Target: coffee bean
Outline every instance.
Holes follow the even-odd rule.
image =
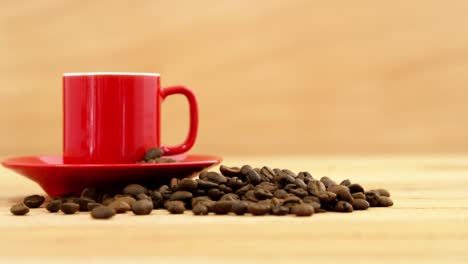
[[[183,202],[174,200],[176,201],[168,201],[166,204],[166,209],[172,214],[183,214],[183,213],[185,210],[185,206]]]
[[[273,180],[276,175],[274,171],[269,167],[267,166],[265,166],[261,168],[260,173],[260,174],[264,176],[271,181],[272,180]]]
[[[307,203],[311,202],[315,202],[320,203],[320,199],[318,197],[314,196],[305,196],[307,197],[303,197],[302,200],[302,201]]]
[[[364,192],[364,188],[359,184],[355,183],[348,186],[348,187],[351,193],[356,193],[360,192],[362,193]]]
[[[341,201],[345,201],[350,203],[352,204],[354,199],[351,194],[348,187],[343,185],[333,185],[329,187],[326,190],[334,193],[338,196],[336,198]]]
[[[308,204],[300,204],[293,206],[290,210],[291,214],[295,214],[297,216],[311,216],[314,212],[314,207]]]
[[[87,206],[89,202],[95,202],[95,201],[88,198],[75,198],[73,202],[79,205],[79,211],[84,212],[89,211],[88,207]]]
[[[178,200],[179,201],[187,202],[193,198],[193,194],[191,192],[185,191],[176,191],[178,192],[174,192],[169,198],[170,201]]]
[[[221,165],[220,168],[220,172],[224,175],[230,177],[238,176],[240,173],[240,168],[236,167],[228,167],[224,165]]]
[[[174,163],[178,162],[177,160],[170,158],[166,158],[160,157],[162,158],[156,158],[148,161],[148,163]]]
[[[231,188],[223,184],[220,184],[219,187],[218,187],[221,192],[226,193],[231,193],[234,191]]]
[[[365,210],[369,208],[370,206],[369,202],[368,202],[364,199],[355,199],[353,205],[353,209],[356,210]]]
[[[151,200],[151,198],[147,195],[145,193],[141,193],[137,195],[136,198],[138,200],[145,200],[143,199],[147,200]]]
[[[60,208],[63,213],[68,214],[74,214],[78,211],[80,206],[78,204],[70,202],[65,202],[67,203],[62,203]]]
[[[380,189],[375,190],[379,193],[380,196],[390,197],[390,193],[385,189],[380,188]]]
[[[272,214],[274,215],[281,216],[289,214],[290,210],[288,207],[280,205],[275,205],[277,206],[272,206],[271,211]]]
[[[351,185],[351,181],[348,179],[343,180],[340,184],[341,185],[350,187],[348,186]]]
[[[198,203],[204,201],[213,201],[207,196],[200,196],[198,197],[194,197],[191,202],[192,207],[193,207]]]
[[[272,198],[273,196],[273,195],[270,191],[260,188],[257,186],[254,191],[255,198],[259,200],[263,200],[265,199]]]
[[[276,184],[269,182],[262,182],[256,186],[256,188],[260,188],[268,191],[272,193],[276,191],[277,189],[278,191],[278,186]]]
[[[213,212],[216,214],[226,214],[230,212],[232,208],[233,205],[238,202],[230,201],[216,201],[214,205]]]
[[[153,204],[151,201],[147,200],[137,200],[132,206],[132,210],[135,215],[145,215],[150,214],[153,209]]]
[[[253,190],[249,190],[251,191],[246,192],[244,196],[243,195],[242,200],[244,200],[254,202],[258,202],[258,199],[256,198],[255,191]]]
[[[178,191],[176,190],[184,191],[188,191],[192,192],[196,190],[198,186],[197,181],[191,179],[185,178],[183,179],[182,179],[176,187],[175,190]]]
[[[208,208],[204,205],[200,204],[198,204],[194,207],[193,207],[192,211],[194,214],[195,215],[207,215],[209,212]]]
[[[146,193],[147,189],[143,186],[139,184],[129,184],[123,189],[123,193],[127,195],[132,195],[130,196],[136,197],[137,195],[142,193]]]
[[[296,186],[305,190],[307,189],[307,184],[304,182],[305,181],[299,178],[296,178],[294,183]]]
[[[206,180],[217,183],[218,184],[226,184],[227,182],[227,178],[221,174],[217,172],[211,171],[206,174]]]
[[[249,172],[248,170],[246,177],[247,177],[247,181],[255,185],[260,183],[261,181],[261,177],[259,173],[254,170],[250,170]]]
[[[298,204],[301,204],[302,202],[302,201],[299,197],[292,195],[291,195],[287,197],[283,200],[283,206],[286,206],[290,208]]]
[[[287,192],[281,189],[276,190],[273,194],[274,196],[275,197],[281,199],[283,199],[289,195]]]
[[[223,192],[218,189],[209,189],[207,193],[208,195],[211,199],[216,201],[220,199],[224,194],[224,192]]]
[[[337,183],[328,177],[326,176],[322,177],[320,180],[323,184],[324,182],[325,187],[327,188],[331,187],[329,186],[337,185]]]
[[[123,196],[121,197],[120,197],[116,199],[115,200],[116,200],[124,202],[130,205],[130,206],[134,206],[133,205],[137,200],[134,198],[130,196]],[[109,204],[113,202],[114,200],[107,204],[108,206]],[[105,204],[104,203],[103,201],[103,204],[104,205],[107,205]]]
[[[80,196],[82,198],[86,198],[94,201],[98,201],[99,195],[99,194],[96,188],[85,188],[82,192]]]
[[[378,198],[378,202],[377,206],[382,207],[388,207],[393,206],[393,202],[391,198],[386,196],[379,196]]]
[[[301,188],[295,188],[297,189],[293,189],[289,190],[290,193],[295,195],[301,198],[305,197],[309,195],[307,191]]]
[[[158,148],[150,148],[145,154],[144,158],[147,162],[148,161],[152,159],[160,158],[164,153],[162,149]]]
[[[197,183],[199,188],[207,190],[215,188],[218,188],[218,184],[210,181],[205,180],[197,179]]]
[[[265,215],[269,213],[271,209],[271,206],[266,204],[252,203],[248,205],[247,210],[251,214],[256,216]]]
[[[60,199],[53,199],[55,200],[51,200],[46,206],[46,208],[49,212],[54,213],[58,212],[60,209],[62,202]]]
[[[255,187],[251,184],[248,184],[244,186],[236,191],[236,194],[240,197],[244,196],[248,191],[253,190],[254,190]]]
[[[240,171],[240,175],[244,176],[245,177],[246,177],[249,171],[253,170],[253,168],[249,165],[245,165],[241,167]]]
[[[365,201],[366,197],[365,194],[362,192],[354,192],[356,193],[352,193],[353,198],[356,199],[364,199]]]
[[[240,199],[238,195],[234,193],[228,193],[224,195],[218,200],[223,201],[240,201]]]
[[[248,206],[246,202],[242,201],[237,201],[239,202],[235,202],[232,206],[231,211],[237,215],[243,215],[247,212],[247,208]]]
[[[132,210],[132,207],[128,204],[127,203],[120,200],[115,200],[117,201],[112,202],[108,207],[112,209],[117,213],[119,214],[121,213],[125,213],[128,211]]]
[[[373,207],[378,206],[379,202],[379,200],[380,194],[376,191],[373,190],[369,191],[365,191],[366,199],[369,203],[371,207]]]
[[[305,171],[303,172],[299,172],[298,174],[298,178],[303,180],[306,184],[311,180],[313,179],[312,175],[309,172]]]
[[[172,190],[174,190],[181,180],[177,178],[173,178],[170,180],[170,184],[169,185]]]
[[[297,176],[295,173],[288,169],[283,169],[282,171],[286,173],[288,175],[294,178],[298,177]]]
[[[102,204],[94,202],[91,202],[87,204],[87,207],[89,211],[92,211],[95,207],[102,206]]]
[[[23,202],[24,204],[25,205],[30,208],[37,208],[41,206],[45,200],[46,199],[42,196],[38,195],[33,195],[25,197]]]
[[[104,206],[99,206],[95,207],[91,210],[91,214],[92,218],[97,219],[108,219],[112,217],[116,214],[116,211],[110,207]]]
[[[283,174],[277,174],[273,181],[281,185],[281,186],[285,186],[289,184],[294,184],[295,180],[293,177],[283,172],[281,173]]]
[[[335,211],[340,212],[352,212],[353,210],[353,206],[349,203],[345,201],[339,201],[335,206]]]
[[[151,201],[152,199],[154,209],[158,209],[163,207],[163,205],[164,201],[162,196],[160,192],[158,191],[153,191],[151,195]]]
[[[228,178],[228,182],[227,184],[231,189],[236,190],[240,189],[241,188],[247,184],[243,182],[243,181],[236,177],[231,177],[233,178]]]
[[[307,189],[310,195],[318,196],[321,193],[326,191],[326,187],[323,182],[316,180],[311,180],[307,185]]]
[[[23,204],[15,204],[17,205],[13,205],[10,209],[10,212],[14,215],[24,215],[28,213],[29,212],[29,208]]]
[[[320,199],[321,203],[328,203],[336,201],[337,197],[337,194],[333,192],[328,191],[320,193],[317,197]]]

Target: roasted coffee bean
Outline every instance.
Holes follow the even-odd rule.
[[[159,148],[150,148],[145,154],[144,159],[147,161],[154,159],[159,158],[164,154],[163,150]]]
[[[307,185],[307,189],[310,195],[318,196],[321,193],[326,191],[326,187],[323,182],[316,180],[311,180]]]
[[[265,166],[261,168],[260,173],[262,175],[269,179],[270,181],[273,180],[276,175],[274,171],[270,167],[266,166]]]
[[[193,194],[191,192],[185,191],[178,191],[176,192],[175,192],[170,196],[169,200],[172,201],[176,200],[186,202],[190,201],[193,197]]]
[[[247,211],[248,204],[244,201],[236,201],[232,206],[231,211],[237,215],[244,215]]]
[[[170,181],[169,187],[173,190],[175,190],[175,189],[181,180],[177,178],[172,178]]]
[[[110,207],[104,206],[101,205],[101,206],[94,207],[91,211],[91,217],[95,219],[108,219],[112,217],[116,214],[116,211]]]
[[[216,201],[220,199],[224,194],[224,192],[223,192],[218,189],[209,189],[207,193],[208,195],[211,199]]]
[[[200,202],[205,201],[213,201],[207,196],[200,196],[198,197],[194,197],[191,202],[192,207],[193,207]]]
[[[390,197],[390,193],[385,189],[379,188],[381,189],[374,190],[378,192],[380,196]]]
[[[356,210],[365,210],[369,208],[370,206],[369,202],[368,202],[364,199],[355,199],[353,205],[353,209]]]
[[[220,172],[224,175],[230,177],[238,176],[240,173],[240,168],[236,167],[228,167],[224,165],[221,165],[220,168]]]
[[[382,207],[388,207],[393,206],[393,202],[391,198],[386,196],[379,196],[378,198],[378,202],[377,206]]]
[[[162,196],[160,192],[158,191],[153,191],[151,195],[151,201],[152,199],[154,209],[158,209],[163,207],[163,205],[164,201]]]
[[[280,205],[273,205],[271,209],[271,213],[274,215],[280,216],[289,214],[290,210],[288,207]]]
[[[365,194],[362,192],[354,192],[356,193],[352,193],[353,198],[356,199],[364,199],[365,201],[366,197]]]
[[[127,195],[130,195],[136,197],[138,194],[142,193],[146,193],[147,189],[143,186],[139,184],[129,184],[123,189],[123,193]]]
[[[272,193],[277,190],[278,190],[278,186],[276,184],[269,182],[262,182],[255,187],[256,188],[260,188],[268,191]]]
[[[283,200],[283,206],[291,207],[302,203],[302,200],[296,196],[291,195],[287,197]]]
[[[198,186],[197,181],[191,179],[185,178],[183,179],[182,179],[176,187],[175,190],[185,191],[189,191],[192,192],[196,190]]]
[[[139,200],[135,202],[132,207],[132,210],[135,215],[145,215],[150,214],[153,209],[153,204],[151,201],[147,200]]]
[[[108,207],[113,209],[116,213],[120,214],[121,213],[126,213],[126,212],[131,210],[133,208],[128,204],[120,200],[115,200],[117,201],[112,202]]]
[[[353,210],[353,206],[349,203],[345,201],[338,201],[336,205],[335,206],[335,211],[340,212],[352,212]]]
[[[284,190],[288,192],[292,189],[296,189],[297,188],[296,184],[292,183],[288,184],[283,187]]]
[[[62,203],[60,208],[63,213],[68,214],[74,214],[78,211],[80,206],[78,204],[70,202],[65,202],[67,203]]]
[[[248,184],[244,186],[236,191],[236,194],[240,197],[244,196],[248,191],[253,190],[254,190],[255,187],[251,184]]]
[[[206,190],[198,189],[194,192],[195,197],[196,196],[205,196],[207,195],[207,191]]]
[[[166,158],[160,157],[162,158],[158,158],[151,160],[155,162],[153,163],[174,163],[178,162],[178,160],[171,158]]]
[[[259,200],[263,200],[265,199],[272,198],[273,196],[273,195],[270,191],[260,188],[256,187],[254,191],[255,198]]]
[[[228,182],[227,184],[231,189],[236,190],[237,190],[242,187],[246,185],[246,183],[245,183],[237,177],[231,177],[233,178],[228,178]]]
[[[133,206],[133,205],[137,200],[134,198],[130,196],[124,196],[120,197],[114,200],[114,201],[116,200],[125,202],[131,206]],[[112,202],[113,202],[112,200],[109,204]]]
[[[220,198],[220,201],[240,201],[240,199],[238,195],[234,193],[228,193],[224,195]]]
[[[138,194],[136,197],[137,200],[143,200],[143,199],[147,200],[151,200],[151,198],[147,195],[144,193],[140,193],[142,194]]]
[[[360,192],[362,193],[364,192],[364,188],[359,184],[355,183],[348,186],[348,187],[351,193],[356,193]]]
[[[279,189],[277,190],[273,193],[274,197],[281,199],[282,199],[286,198],[289,194],[285,190]]]
[[[282,171],[286,173],[288,175],[293,177],[294,178],[298,177],[297,176],[295,173],[288,169],[283,169]]]
[[[308,192],[305,190],[301,188],[295,188],[297,189],[293,189],[289,190],[290,193],[295,195],[301,198],[308,196]]]
[[[207,190],[215,188],[218,188],[218,184],[210,181],[205,180],[197,179],[197,183],[199,188]]]
[[[82,198],[86,198],[91,200],[98,201],[99,198],[99,194],[96,188],[85,188],[82,192],[80,196]]]
[[[200,204],[198,204],[194,207],[193,207],[192,211],[194,215],[207,215],[209,212],[208,208],[204,205]]]
[[[343,180],[340,184],[341,185],[350,187],[348,186],[351,185],[351,181],[348,179]]]
[[[265,215],[269,213],[271,209],[271,206],[266,204],[254,203],[252,203],[248,205],[247,210],[251,214],[256,216]]]
[[[23,201],[24,205],[25,205],[30,208],[37,208],[41,206],[44,203],[45,199],[43,196],[39,195],[33,195],[25,197]]]
[[[87,206],[89,202],[95,202],[95,201],[88,198],[75,198],[73,202],[79,205],[79,211],[84,212],[90,211],[89,210]]]
[[[256,198],[255,191],[253,190],[251,190],[246,193],[245,194],[242,198],[242,200],[245,200],[254,202],[258,202],[258,199]]]
[[[248,170],[246,177],[247,177],[247,181],[255,185],[260,183],[261,182],[261,178],[260,174],[256,171],[254,170],[250,170],[249,172]]]
[[[170,187],[167,185],[163,185],[159,187],[158,191],[162,194],[162,193],[168,191],[166,190],[170,190]]]
[[[245,165],[241,167],[240,171],[240,175],[244,175],[242,176],[246,177],[249,171],[253,170],[253,168],[249,165]]]
[[[51,200],[46,206],[46,208],[49,212],[54,213],[58,212],[60,209],[62,202],[60,199],[53,199],[55,200]]]
[[[309,172],[305,171],[303,172],[299,172],[298,174],[298,178],[302,179],[307,185],[308,181],[309,181],[313,179],[312,175]]]
[[[220,184],[222,185],[218,185],[220,186],[218,187],[220,191],[222,191],[224,193],[232,193],[233,191],[231,188],[223,184]]]
[[[216,214],[228,214],[231,210],[233,205],[238,202],[230,201],[216,201],[213,208],[213,212]]]
[[[305,190],[307,189],[307,185],[302,179],[298,178],[296,178],[294,183],[296,186]]]
[[[320,203],[320,199],[318,197],[314,196],[305,196],[307,197],[303,197],[302,200],[303,202],[308,203],[315,202]]]
[[[172,214],[183,214],[183,213],[185,210],[185,206],[183,202],[179,201],[168,201],[166,204],[166,209]]]
[[[304,204],[301,204],[293,206],[290,210],[291,214],[295,214],[297,216],[311,216],[314,212],[314,207],[308,204]]]
[[[373,190],[369,191],[366,191],[365,194],[366,195],[366,199],[369,203],[371,207],[373,207],[378,206],[379,202],[379,198],[380,196],[378,192]]]
[[[320,193],[317,197],[320,199],[321,203],[328,203],[336,201],[337,195],[336,193],[327,191],[325,192]]]
[[[221,174],[217,172],[211,171],[206,174],[206,180],[217,183],[218,184],[226,184],[227,182],[227,178]]]
[[[336,198],[341,201],[345,201],[350,203],[352,204],[354,199],[351,194],[348,187],[343,185],[333,185],[329,187],[328,186],[327,191],[335,193],[337,196]]]
[[[337,185],[337,183],[328,177],[326,176],[322,177],[320,180],[323,184],[324,182],[325,187],[327,188],[331,187],[329,186]]]
[[[277,175],[274,179],[274,181],[278,183],[282,186],[285,186],[289,184],[294,184],[295,180],[292,176],[287,174],[283,172],[282,173],[284,174]]]
[[[10,212],[14,215],[24,215],[28,213],[29,212],[29,208],[23,204],[15,204],[17,205],[13,205],[10,209]]]
[[[94,202],[91,202],[87,204],[87,207],[89,211],[92,211],[95,207],[102,206],[102,204]]]

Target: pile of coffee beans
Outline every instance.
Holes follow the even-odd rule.
[[[65,214],[74,214],[78,212],[90,211],[92,218],[99,219],[108,219],[117,214],[123,214],[131,211],[136,215],[148,215],[155,209],[165,209],[174,214],[181,214],[191,209],[194,215],[207,215],[212,214],[229,215],[241,215],[248,214],[256,216],[265,215],[283,215],[310,216],[314,214],[328,211],[343,212],[352,212],[356,210],[365,210],[371,207],[386,207],[394,205],[389,192],[384,189],[365,190],[360,184],[345,180],[339,183],[326,176],[316,180],[309,172],[295,173],[287,169],[272,169],[266,166],[259,168],[253,168],[247,164],[241,167],[229,167],[221,165],[220,172],[212,171],[205,171],[201,172],[198,179],[183,179],[173,178],[168,185],[156,186],[136,184],[130,184],[114,190],[110,189],[88,188],[84,189],[79,197],[71,196],[58,197],[49,201],[45,207],[51,213],[63,212]],[[15,215],[23,215],[28,213],[30,208],[38,208],[44,203],[45,198],[38,195],[33,195],[25,198],[22,204],[18,204],[11,207],[11,213]]]

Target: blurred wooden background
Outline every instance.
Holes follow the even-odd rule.
[[[140,71],[161,73],[163,85],[185,84],[195,90],[199,98],[201,112],[199,137],[194,152],[221,154],[305,154],[450,153],[468,151],[468,36],[468,1],[372,1],[233,1],[114,1],[45,0],[41,1],[7,0],[0,2],[0,156],[6,156],[61,152],[61,76],[62,72],[87,71]],[[163,141],[176,144],[184,138],[188,125],[186,101],[177,97],[164,103]]]

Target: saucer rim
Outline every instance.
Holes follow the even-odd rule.
[[[4,159],[1,163],[3,167],[10,168],[24,167],[34,168],[32,167],[43,168],[49,167],[52,168],[76,167],[85,168],[98,168],[109,167],[118,168],[141,167],[176,167],[188,165],[192,166],[195,165],[203,165],[208,163],[213,164],[219,164],[224,160],[221,156],[206,154],[181,154],[186,158],[190,156],[203,156],[208,157],[204,160],[194,161],[181,162],[167,163],[114,163],[116,164],[108,163],[95,164],[85,163],[76,163],[72,164],[60,163],[55,164],[47,163],[38,163],[22,162],[17,159],[26,159],[46,157],[64,157],[61,155],[40,155],[22,156],[12,157]]]

